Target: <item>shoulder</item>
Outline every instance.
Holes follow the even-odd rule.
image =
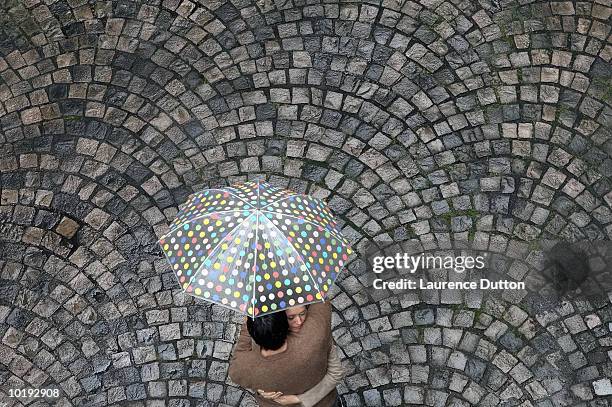
[[[330,301],[323,302],[310,304],[308,312],[308,317],[327,325],[331,324],[331,315],[332,309]]]
[[[313,311],[326,313],[327,312],[331,313],[331,302],[329,301],[325,301],[323,302],[319,302],[310,304],[309,307],[309,313]]]
[[[326,314],[331,314],[331,308],[332,310],[331,303],[328,301],[324,301],[326,302],[321,302],[310,304],[308,310],[309,315],[317,314],[328,315]]]

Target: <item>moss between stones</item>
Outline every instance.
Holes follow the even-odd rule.
[[[474,321],[475,323],[480,321],[480,318],[483,313],[483,312],[482,308],[478,308],[473,311],[474,313]]]
[[[78,121],[83,119],[83,117],[78,115],[65,115],[67,116],[63,116],[64,121]]]
[[[450,304],[449,308],[454,311],[458,311],[462,310],[466,308],[466,306],[464,303],[460,303],[458,304]]]
[[[440,217],[445,220],[446,223],[450,223],[451,219],[454,217],[463,216],[467,216],[473,219],[474,221],[480,214],[480,212],[476,210],[472,209],[469,209],[465,210],[452,210],[446,213],[441,214]]]

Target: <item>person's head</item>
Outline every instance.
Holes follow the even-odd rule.
[[[257,344],[262,348],[268,350],[277,350],[281,348],[285,342],[289,331],[289,326],[287,318],[283,312],[275,312],[275,313],[263,315],[254,319],[250,318],[247,319],[247,328],[250,335]]]
[[[285,310],[286,315],[289,326],[289,331],[295,333],[299,332],[301,328],[307,317],[307,306],[297,306]]]

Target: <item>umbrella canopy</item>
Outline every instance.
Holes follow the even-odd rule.
[[[252,317],[282,310],[294,306],[323,301],[351,253],[347,240],[340,234],[332,214],[323,201],[261,182],[248,182],[232,187],[205,190],[191,195],[170,226],[170,232],[162,237],[159,242],[183,290],[193,296],[231,308]]]

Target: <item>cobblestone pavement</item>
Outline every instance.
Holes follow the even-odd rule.
[[[527,281],[541,265],[540,239],[597,240],[612,238],[611,0],[570,1],[510,0],[374,0],[361,2],[320,0],[166,0],[162,1],[0,0],[0,404],[43,406],[163,406],[254,405],[253,397],[227,379],[228,361],[241,318],[224,309],[197,302],[182,293],[156,242],[189,194],[205,187],[261,177],[275,184],[327,199],[355,247],[362,252],[368,243],[415,240],[428,250],[463,241],[508,254],[496,270],[514,281]],[[501,295],[391,294],[367,290],[368,272],[357,258],[333,290],[333,331],[348,373],[339,390],[348,406],[612,406],[612,297],[575,297],[543,306],[534,290]],[[59,388],[61,396],[53,400],[7,398],[10,388]]]

